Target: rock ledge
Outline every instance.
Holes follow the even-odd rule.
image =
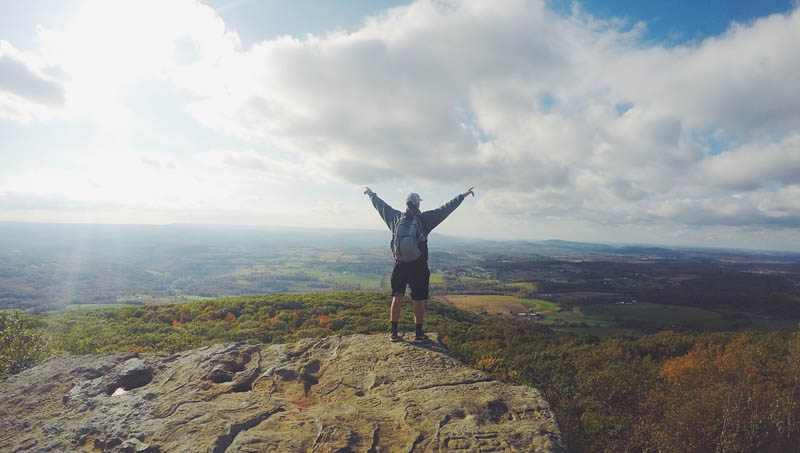
[[[457,362],[436,342],[421,346],[404,342],[390,343],[384,335],[332,336],[282,345],[221,344],[170,355],[119,353],[94,356],[57,356],[0,383],[0,443],[4,451],[249,452],[275,451],[360,452],[461,451],[564,451],[563,445],[554,416],[537,389],[500,383]]]

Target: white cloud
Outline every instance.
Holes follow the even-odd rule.
[[[778,142],[772,142],[764,140],[752,142],[730,151],[704,159],[699,168],[702,178],[713,187],[741,190],[751,190],[771,184],[779,184],[783,185],[800,183],[800,133],[789,133]]]
[[[792,135],[800,125],[800,49],[791,43],[800,42],[800,11],[760,19],[748,25],[733,24],[725,34],[695,44],[669,47],[642,41],[642,24],[627,29],[621,21],[599,21],[577,10],[569,17],[558,16],[540,2],[459,2],[422,0],[371,19],[358,32],[265,41],[238,55],[230,67],[248,67],[249,81],[232,85],[224,95],[211,91],[188,109],[207,126],[252,142],[265,142],[315,161],[319,167],[355,184],[394,178],[451,185],[475,184],[489,192],[485,208],[508,215],[547,216],[602,223],[647,223],[676,217],[687,224],[746,224],[799,226],[790,212],[777,218],[758,206],[772,203],[775,191],[759,190],[771,181],[781,188],[796,181],[798,140]],[[705,137],[713,133],[736,144],[735,149],[710,150]]]
[[[61,107],[65,101],[65,91],[61,77],[60,68],[47,65],[37,54],[22,52],[14,48],[10,43],[0,40],[0,117],[23,123],[29,123],[34,119],[46,119],[52,116],[53,110]]]
[[[214,149],[197,155],[196,159],[206,165],[214,172],[226,172],[246,176],[248,172],[252,178],[260,178],[267,177],[285,181],[295,181],[320,175],[315,171],[312,164],[304,164],[273,158],[258,152],[250,150],[242,151],[238,150]]]

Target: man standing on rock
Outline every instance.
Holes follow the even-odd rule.
[[[475,195],[472,187],[437,209],[421,212],[419,206],[421,199],[417,193],[410,193],[406,200],[406,209],[404,213],[394,209],[377,196],[373,191],[366,187],[364,192],[370,199],[373,205],[392,233],[391,246],[395,262],[391,278],[392,302],[390,314],[391,328],[390,340],[394,342],[399,341],[398,330],[398,323],[407,284],[411,289],[416,331],[414,342],[427,342],[428,338],[423,332],[424,302],[429,298],[429,278],[427,238],[430,232],[454,211],[461,203],[467,195]]]

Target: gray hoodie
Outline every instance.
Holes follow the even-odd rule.
[[[410,214],[415,213],[419,214],[425,236],[427,237],[429,233],[452,213],[464,200],[464,194],[460,194],[437,209],[421,212],[415,207],[408,207],[406,212]],[[381,199],[373,192],[369,196],[373,205],[394,236],[396,230],[398,221],[403,213],[395,209],[390,206]],[[420,247],[423,254],[422,259],[428,260],[428,252],[427,243],[423,242]]]

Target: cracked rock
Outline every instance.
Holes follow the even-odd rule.
[[[353,335],[304,340],[286,345],[221,344],[171,355],[118,353],[93,356],[57,356],[0,383],[0,443],[4,451],[215,452],[306,451],[545,451],[565,450],[552,410],[536,389],[499,383],[455,360],[437,342],[421,346],[403,342],[389,343],[384,336]]]

